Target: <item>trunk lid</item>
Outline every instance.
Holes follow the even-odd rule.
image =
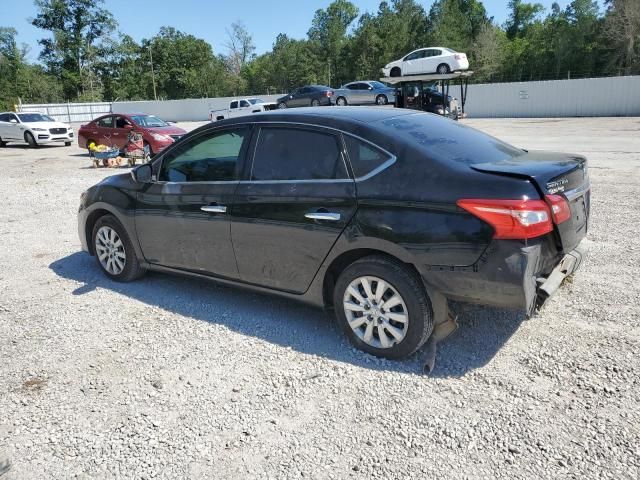
[[[563,251],[567,253],[575,248],[586,234],[588,226],[588,220],[590,208],[590,187],[586,157],[579,155],[550,152],[540,152],[530,151],[522,155],[499,161],[473,164],[471,166],[474,170],[486,173],[526,178],[533,182],[542,195],[561,195],[568,201],[572,216],[567,220],[555,226]]]

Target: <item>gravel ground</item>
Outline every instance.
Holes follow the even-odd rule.
[[[75,215],[81,191],[115,170],[90,168],[88,159],[78,147],[50,147],[32,150],[17,146],[0,150],[2,208],[0,218],[0,474],[5,479],[130,478],[363,478],[640,478],[640,272],[640,118],[537,120],[467,120],[469,124],[522,147],[577,152],[589,156],[593,197],[589,260],[533,320],[525,321],[520,313],[456,304],[461,329],[440,347],[433,376],[420,376],[420,355],[401,362],[378,360],[351,348],[326,313],[283,300],[184,278],[152,274],[133,284],[116,284],[101,274],[93,258],[79,251]]]

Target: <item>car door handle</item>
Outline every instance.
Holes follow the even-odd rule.
[[[305,214],[305,218],[317,220],[334,221],[339,221],[341,217],[341,213],[325,212],[311,212]]]
[[[226,213],[227,209],[227,207],[226,206],[218,205],[207,205],[200,207],[200,209],[205,212],[212,213]]]

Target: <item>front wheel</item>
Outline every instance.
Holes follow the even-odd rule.
[[[33,148],[37,148],[39,146],[38,145],[32,133],[28,132],[26,132],[24,138],[25,136],[25,141],[28,143],[29,147]]]
[[[399,77],[401,76],[401,72],[400,68],[396,67],[394,67],[390,72],[390,77]]]
[[[287,108],[287,104],[284,102],[280,102],[278,105],[278,109],[285,109]]]
[[[386,96],[382,94],[380,95],[378,95],[376,99],[376,104],[379,105],[386,105],[388,102],[388,100]]]
[[[105,215],[98,219],[93,228],[92,237],[95,254],[99,265],[105,274],[110,278],[116,281],[123,282],[128,282],[140,277],[145,273],[145,269],[141,267],[135,253],[133,245],[125,229],[119,221],[113,215]]]
[[[356,261],[343,271],[336,284],[333,297],[337,318],[351,342],[358,348],[373,355],[393,359],[401,358],[412,354],[424,344],[433,330],[433,317],[430,302],[424,287],[418,275],[401,262],[381,256],[370,256]]]
[[[316,99],[314,99],[313,101],[312,99],[311,106],[315,107],[320,106],[320,101]]]

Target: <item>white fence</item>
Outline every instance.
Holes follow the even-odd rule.
[[[25,104],[17,106],[20,112],[39,112],[50,116],[56,120],[67,123],[80,122],[86,122],[104,114],[111,112],[112,103],[107,102],[101,102],[97,103],[77,103],[55,104]]]
[[[616,77],[491,84],[474,84],[468,86],[468,98],[465,109],[474,118],[557,117],[640,116],[640,76],[622,76]],[[450,95],[459,96],[459,88],[451,86]]]
[[[465,111],[475,118],[553,117],[600,116],[640,116],[640,76],[618,77],[490,84],[469,84]],[[145,101],[105,103],[22,105],[22,111],[40,111],[64,122],[84,122],[109,112],[135,113],[140,112],[154,114],[168,121],[203,121],[208,119],[208,110],[225,108],[233,97],[163,101]],[[453,96],[460,97],[460,88],[452,85],[449,93]],[[274,101],[281,95],[265,95],[260,97],[267,101]]]

